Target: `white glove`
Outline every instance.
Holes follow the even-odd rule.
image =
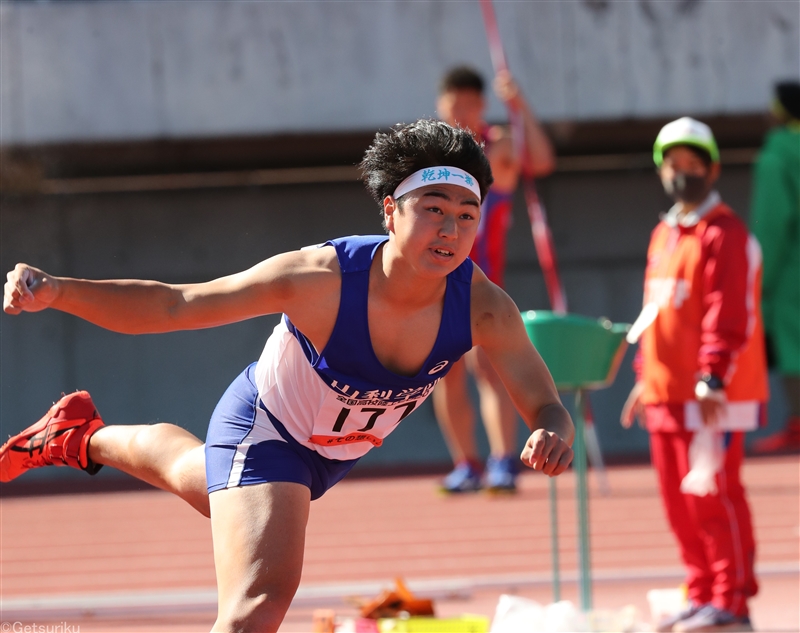
[[[716,495],[718,491],[715,477],[722,467],[724,458],[724,451],[721,433],[712,427],[703,426],[695,433],[689,448],[689,460],[690,470],[681,482],[680,489],[684,494],[692,494],[697,496]]]

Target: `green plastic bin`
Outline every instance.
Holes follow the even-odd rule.
[[[594,319],[583,316],[536,310],[521,313],[529,337],[547,365],[559,391],[575,391],[574,414],[576,432],[573,447],[575,454],[573,465],[576,473],[576,489],[578,524],[579,595],[582,610],[589,612],[592,606],[588,503],[586,427],[583,411],[584,390],[602,388],[610,385],[614,379],[627,346],[625,338],[630,326],[626,324],[613,324],[607,318]],[[551,525],[553,560],[553,578],[556,600],[560,600],[555,478],[550,478]]]
[[[536,310],[521,313],[529,337],[547,365],[559,390],[596,389],[608,386],[613,382],[627,346],[625,336],[630,327],[628,324],[614,324],[606,318],[597,319],[571,314],[560,314],[549,311]]]

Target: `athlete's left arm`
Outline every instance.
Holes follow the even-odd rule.
[[[506,388],[511,398],[531,432],[521,456],[523,463],[552,476],[560,474],[566,470],[573,456],[571,447],[575,431],[571,418],[561,403],[557,390],[547,367],[527,336],[518,308],[504,291],[487,280],[481,273],[482,280],[473,283],[472,298],[472,323],[473,343],[483,349]]]

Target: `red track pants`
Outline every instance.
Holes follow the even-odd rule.
[[[681,430],[674,432],[650,432],[652,462],[658,474],[662,498],[670,525],[677,539],[687,571],[688,597],[698,604],[712,603],[741,617],[748,614],[747,599],[757,593],[758,586],[754,576],[754,559],[755,547],[750,512],[740,478],[740,470],[743,454],[744,434],[740,432],[727,434],[728,439],[724,467],[717,475],[718,494],[701,497],[681,493],[680,483],[689,470],[688,450],[694,433]]]

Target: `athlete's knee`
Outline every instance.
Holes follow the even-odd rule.
[[[206,497],[204,514],[208,515],[204,456],[202,442],[180,427],[167,423],[158,423],[139,427],[129,438],[128,451],[132,462],[141,468],[155,475],[158,480],[158,485],[190,501],[194,507],[198,506],[188,497],[202,496]]]
[[[132,463],[136,465],[148,465],[153,461],[154,447],[158,446],[159,438],[159,430],[155,428],[162,425],[145,425],[134,427],[131,434],[128,438],[127,447],[127,452]]]
[[[169,476],[170,481],[176,493],[206,517],[210,517],[210,508],[205,471],[205,462],[204,447],[201,445],[186,452],[173,463]]]
[[[142,425],[137,428],[135,433],[130,437],[130,450],[136,454],[148,454],[161,449],[165,442],[169,441],[170,437],[178,427],[169,423],[157,423],[149,425]]]
[[[276,590],[254,596],[244,596],[227,604],[220,604],[218,617],[212,631],[217,632],[242,633],[277,633],[294,596],[294,591],[288,592],[285,587]]]

